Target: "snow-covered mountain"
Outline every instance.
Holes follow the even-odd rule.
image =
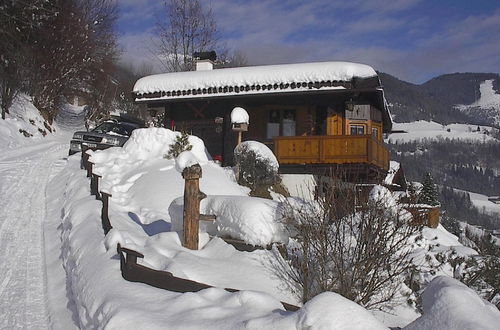
[[[457,105],[456,108],[469,115],[472,117],[475,116],[483,118],[489,122],[491,121],[494,126],[500,126],[500,94],[493,87],[493,80],[486,80],[480,84],[480,97],[474,103],[467,105]]]
[[[443,124],[456,123],[465,123],[475,125],[498,126],[498,119],[500,115],[500,76],[496,73],[458,73],[442,75],[432,79],[420,85],[407,82],[385,73],[379,73],[380,78],[395,121],[400,122],[411,122],[419,120],[435,121]]]

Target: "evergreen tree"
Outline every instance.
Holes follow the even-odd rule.
[[[189,136],[187,132],[183,130],[180,135],[177,136],[175,142],[171,144],[168,152],[165,156],[165,158],[170,159],[174,159],[179,156],[179,154],[183,152],[184,151],[188,151],[192,149],[192,145],[189,142]]]
[[[428,173],[424,176],[422,189],[419,195],[419,203],[425,204],[433,206],[436,206],[440,204],[438,198],[439,195],[436,186],[433,181],[433,179],[430,173]]]

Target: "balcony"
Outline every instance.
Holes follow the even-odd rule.
[[[278,137],[274,138],[274,148],[275,154],[280,164],[286,164],[290,165],[301,164],[363,164],[374,165],[382,170],[387,171],[389,167],[389,152],[382,142],[377,140],[370,135],[332,135],[330,136],[304,136]]]

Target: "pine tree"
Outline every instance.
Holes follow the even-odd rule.
[[[168,152],[165,156],[165,158],[170,159],[174,159],[179,156],[179,154],[183,152],[184,151],[188,151],[192,149],[192,145],[189,142],[189,136],[187,132],[183,130],[180,135],[177,136],[175,142],[171,144]]]
[[[419,195],[419,203],[434,206],[440,205],[439,200],[437,188],[433,181],[433,179],[430,173],[429,172],[424,176],[422,189]]]

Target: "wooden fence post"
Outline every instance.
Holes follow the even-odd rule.
[[[89,156],[86,152],[88,149],[88,147],[84,145],[82,145],[81,148],[82,148],[81,163],[81,169],[87,169],[87,163]]]
[[[109,218],[109,198],[113,196],[112,195],[108,193],[101,191],[102,208],[101,215],[102,225],[105,235],[109,232],[112,228]]]
[[[91,174],[91,178],[90,185],[91,195],[93,195],[97,198],[96,199],[100,200],[99,187],[99,179],[103,176],[101,176],[97,174],[93,173]]]
[[[183,170],[182,175],[185,180],[184,199],[183,222],[183,227],[184,235],[183,246],[193,250],[198,250],[198,245],[200,209],[200,201],[207,196],[199,190],[199,180],[202,175],[202,170],[200,165],[196,164],[192,166],[187,167]]]
[[[87,160],[87,177],[90,178],[92,177],[93,163]]]

